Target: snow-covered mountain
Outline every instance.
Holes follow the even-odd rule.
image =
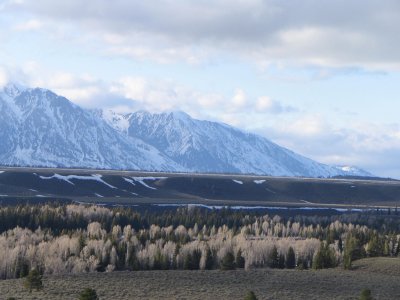
[[[335,166],[337,169],[344,173],[345,176],[355,176],[370,177],[374,177],[374,175],[369,172],[357,167],[353,166]]]
[[[265,174],[279,176],[294,176],[327,177],[341,175],[354,175],[365,176],[370,174],[362,170],[351,168],[343,168],[322,164],[297,154],[272,142],[265,138],[254,134],[245,132],[225,124],[194,119],[184,112],[178,112],[155,114],[142,111],[135,113],[117,116],[113,113],[107,112],[100,114],[110,125],[131,137],[138,138],[155,147],[179,164],[192,171],[202,172],[229,173],[242,173]]]
[[[48,90],[39,88],[31,89],[9,83],[0,93],[0,165],[107,168],[112,169],[207,172],[220,173],[249,173],[282,176],[295,176],[326,177],[340,175],[369,176],[368,172],[352,167],[341,167],[324,165],[297,154],[274,143],[263,137],[242,131],[222,123],[197,120],[182,112],[154,114],[142,111],[129,114],[119,114],[111,111],[97,110],[87,110],[78,106]]]
[[[64,167],[78,167],[157,170],[181,170],[182,168],[158,150],[140,140],[121,134],[101,119],[95,116],[90,112],[78,106],[48,90],[38,88],[29,89],[10,84],[6,86],[0,94],[0,164],[7,165]]]

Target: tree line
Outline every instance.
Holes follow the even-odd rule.
[[[3,230],[0,236],[0,279],[25,277],[32,268],[43,274],[58,274],[92,272],[109,272],[117,270],[143,270],[184,269],[193,270],[251,268],[265,267],[276,268],[327,268],[342,265],[346,268],[350,268],[353,261],[360,258],[371,256],[398,256],[400,236],[396,231],[379,230],[363,225],[336,220],[329,223],[320,221],[314,217],[284,218],[280,216],[250,214],[244,211],[223,210],[215,211],[193,208],[181,208],[171,211],[140,213],[132,209],[77,205],[25,205],[0,208],[0,220]],[[208,217],[216,223],[209,223]]]
[[[9,205],[0,206],[0,233],[16,227],[28,228],[32,230],[39,228],[50,230],[55,236],[67,230],[85,229],[90,222],[97,221],[108,231],[116,224],[123,227],[129,224],[135,230],[145,229],[153,225],[163,227],[183,225],[188,228],[196,224],[201,227],[205,225],[209,227],[214,226],[218,227],[225,225],[234,229],[254,222],[261,216],[266,215],[266,210],[240,210],[227,208],[217,209],[211,209],[191,206],[174,208],[152,206],[128,207],[109,207],[76,205],[56,202],[35,205],[31,204]],[[316,210],[311,214],[305,211],[293,210],[288,209],[277,212],[282,223],[298,223],[302,226],[319,225],[326,228],[330,224],[336,221],[361,225],[365,225],[383,234],[389,234],[395,232],[400,232],[400,215],[396,209],[383,209],[358,212],[347,212],[328,215],[325,210],[321,215]]]

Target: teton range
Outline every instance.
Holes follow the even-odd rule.
[[[341,167],[322,164],[295,153],[272,142],[261,136],[243,131],[222,123],[197,120],[182,112],[177,112],[154,114],[143,111],[123,115],[110,111],[84,109],[74,104],[67,99],[48,90],[39,88],[24,88],[14,84],[8,84],[0,93],[0,157],[0,165],[36,166],[51,167],[74,167],[160,171],[174,171],[212,173],[241,173],[280,176],[328,177],[342,175],[370,176],[369,172],[353,167]]]

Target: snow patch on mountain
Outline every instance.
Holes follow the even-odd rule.
[[[156,190],[156,188],[150,186],[143,181],[147,180],[151,180],[152,181],[161,179],[165,179],[167,177],[132,177],[132,179],[136,181],[137,182],[138,182],[147,188],[151,189]]]
[[[69,180],[69,179],[73,179],[67,176],[59,175],[60,174],[55,174],[49,177],[43,176],[38,176],[42,179],[47,180],[56,179],[64,181],[72,185],[76,185],[74,183]]]
[[[116,189],[116,187],[109,184],[102,179],[102,175],[96,174],[90,175],[92,176],[72,175],[63,175],[55,174],[49,177],[43,176],[39,176],[41,179],[48,180],[55,178],[56,179],[65,181],[69,183],[70,184],[75,185],[74,183],[69,180],[75,179],[78,180],[90,180],[99,182],[113,189]]]
[[[261,184],[265,182],[267,180],[254,180],[254,183],[257,184]]]
[[[122,114],[119,114],[111,110],[107,109],[104,110],[98,109],[92,111],[95,115],[101,118],[108,124],[119,131],[122,132],[126,133],[129,127],[129,122],[127,116]]]
[[[135,186],[136,184],[135,185],[134,180],[124,177],[123,179],[127,182]]]

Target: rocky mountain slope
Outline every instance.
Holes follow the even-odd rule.
[[[8,84],[0,95],[0,113],[2,117],[0,121],[0,164],[7,165],[70,167],[77,167],[156,170],[181,170],[180,166],[153,147],[137,139],[125,136],[120,134],[101,119],[95,116],[90,112],[72,103],[68,100],[48,90],[37,88],[31,90]]]
[[[173,171],[215,173],[244,173],[282,176],[327,177],[340,175],[367,176],[371,174],[354,167],[339,167],[322,164],[295,153],[274,143],[263,137],[243,131],[222,123],[197,120],[182,112],[154,114],[143,111],[127,114],[120,114],[110,111],[99,110],[91,111],[82,108],[48,90],[39,88],[31,89],[9,83],[0,93],[0,165],[63,167],[75,167],[117,169]]]
[[[177,112],[154,114],[143,111],[129,114],[121,115],[108,111],[97,112],[102,118],[117,130],[126,135],[140,139],[162,151],[173,160],[187,169],[198,172],[266,174],[280,176],[293,176],[322,177],[355,175],[362,176],[369,176],[369,173],[357,168],[349,167],[328,166],[304,157],[278,145],[261,136],[243,131],[222,123],[197,120],[192,118],[184,112]]]

